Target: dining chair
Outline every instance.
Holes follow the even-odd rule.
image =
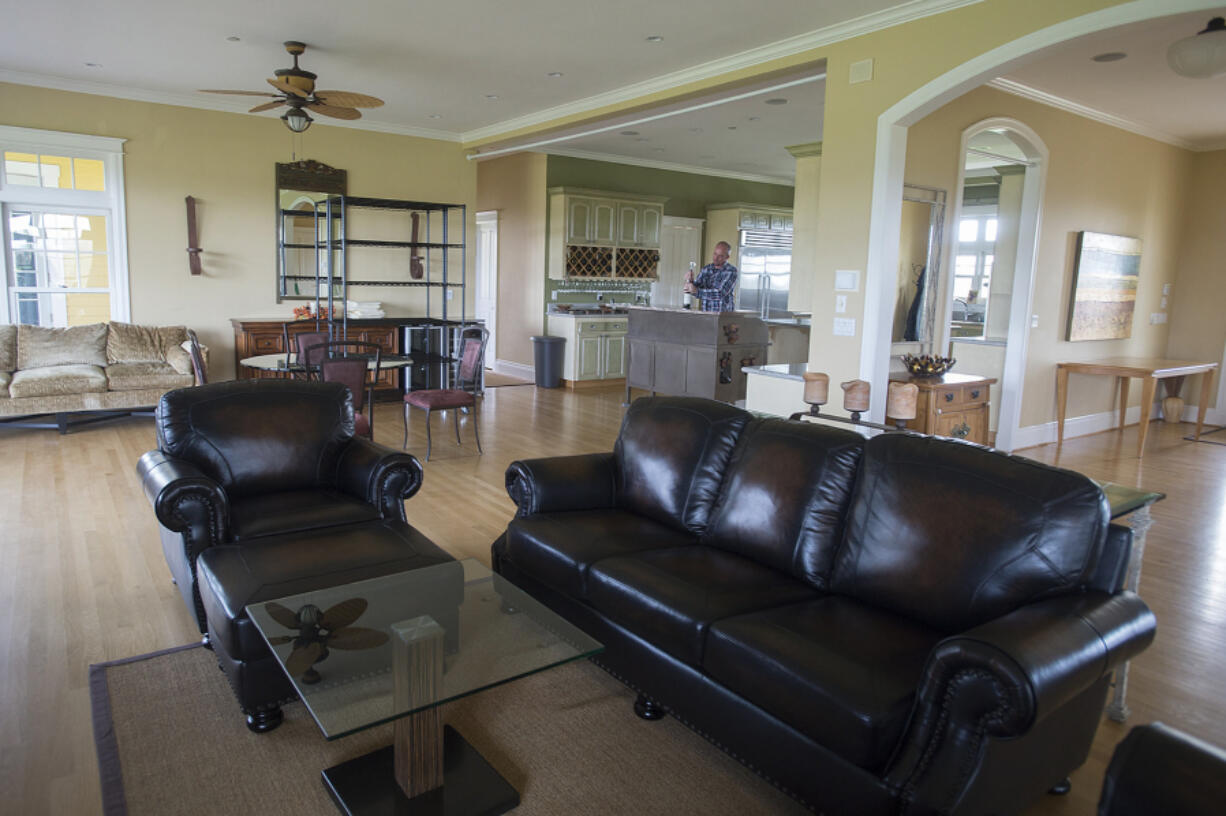
[[[483,453],[479,439],[477,404],[477,394],[481,378],[484,355],[490,332],[482,326],[474,326],[465,329],[461,336],[462,354],[455,388],[417,390],[406,393],[404,397],[404,441],[402,447],[407,449],[409,412],[413,406],[425,412],[427,439],[426,462],[430,459],[432,447],[430,417],[433,410],[453,410],[452,420],[456,435],[457,445],[461,444],[459,428],[459,410],[465,408],[470,409],[475,440],[479,455]]]
[[[188,339],[188,351],[197,385],[204,385],[208,383],[207,374],[207,367],[205,363],[203,351],[195,331],[189,328],[186,332]]]
[[[283,344],[286,354],[286,369],[293,372],[293,363],[295,359],[304,367],[302,372],[304,379],[310,379],[319,359],[309,360],[307,350],[317,347],[330,341],[331,337],[327,331],[298,332],[291,335],[289,328],[294,323],[284,323],[283,328]]]
[[[353,432],[373,441],[375,430],[374,406],[375,400],[375,384],[379,379],[380,362],[383,349],[378,343],[368,343],[358,340],[334,340],[306,347],[302,353],[321,382],[337,382],[348,387],[353,394]]]

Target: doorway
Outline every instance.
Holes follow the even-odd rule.
[[[489,333],[485,356],[486,368],[493,368],[496,361],[498,270],[498,211],[485,211],[476,214],[477,237],[476,248],[476,290],[474,300],[474,313],[476,318],[483,322]]]

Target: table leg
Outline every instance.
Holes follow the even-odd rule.
[[[1067,387],[1069,375],[1068,370],[1058,365],[1056,386],[1057,394],[1058,444],[1062,444],[1063,439],[1067,402]]]
[[[1131,514],[1125,521],[1133,530],[1133,541],[1125,583],[1125,588],[1133,592],[1138,591],[1147,533],[1152,523],[1150,507],[1146,505]],[[1126,699],[1129,663],[1125,662],[1115,670],[1113,697],[1105,710],[1108,718],[1116,722],[1124,722],[1131,713],[1126,704]]]
[[[1137,457],[1141,459],[1147,434],[1153,401],[1156,391],[1157,379],[1153,377],[1144,377],[1142,381],[1142,399],[1140,409],[1140,423],[1138,439]]]
[[[1128,405],[1128,398],[1130,387],[1130,377],[1118,377],[1120,394],[1118,407],[1119,423],[1119,429],[1122,431],[1126,424],[1126,413]]]
[[[1201,434],[1207,409],[1209,396],[1214,379],[1215,369],[1210,369],[1203,374],[1199,403],[1199,408],[1194,438],[1199,441]]]

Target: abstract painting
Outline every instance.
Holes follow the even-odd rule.
[[[1139,276],[1142,241],[1135,238],[1084,231],[1078,233],[1068,332],[1068,341],[1130,338]]]

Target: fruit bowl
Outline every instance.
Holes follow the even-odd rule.
[[[904,354],[901,358],[902,363],[914,377],[935,377],[940,376],[951,370],[956,362],[956,358],[927,355],[916,355]]]

